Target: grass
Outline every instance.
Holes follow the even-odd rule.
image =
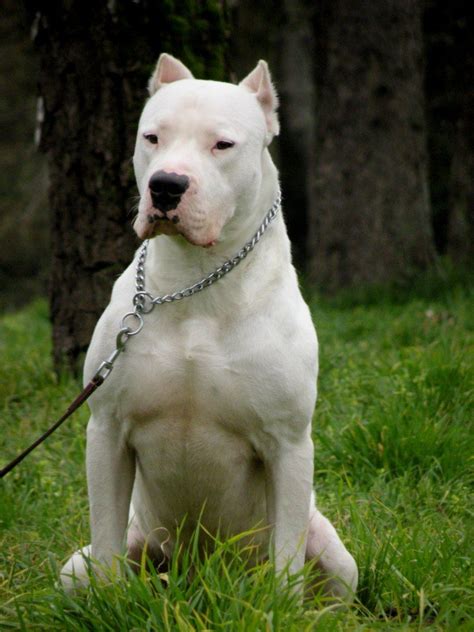
[[[386,288],[379,292],[345,293],[331,300],[309,296],[322,347],[318,403],[315,416],[316,478],[319,506],[335,524],[360,565],[360,585],[356,603],[346,611],[335,611],[318,596],[300,607],[290,591],[278,588],[269,562],[249,572],[235,542],[220,542],[206,560],[196,562],[192,545],[184,551],[181,570],[174,565],[164,577],[151,568],[106,585],[94,583],[88,593],[71,600],[57,586],[58,568],[76,547],[88,543],[88,516],[84,467],[84,432],[88,412],[83,409],[0,484],[0,518],[2,526],[0,592],[0,627],[5,630],[232,630],[253,631],[282,630],[470,630],[474,629],[473,514],[472,492],[474,381],[473,359],[474,327],[474,283],[450,272],[446,278],[426,278],[413,289]],[[45,303],[39,302],[0,320],[0,402],[2,462],[12,457],[42,431],[63,410],[76,393],[79,385],[70,378],[56,379],[51,368],[48,318]],[[194,575],[185,571],[194,563]]]

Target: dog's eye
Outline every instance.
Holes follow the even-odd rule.
[[[214,147],[214,148],[220,150],[224,150],[233,147],[235,143],[231,141],[218,141]]]
[[[144,138],[149,142],[152,144],[157,144],[158,142],[158,136],[154,134],[144,134]]]

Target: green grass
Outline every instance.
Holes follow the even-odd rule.
[[[235,542],[221,542],[205,561],[196,561],[192,545],[184,551],[180,570],[175,564],[164,577],[149,569],[106,585],[94,583],[86,594],[71,600],[56,585],[58,569],[75,547],[88,543],[88,516],[84,467],[84,439],[87,411],[83,409],[0,484],[0,518],[2,525],[0,592],[1,629],[48,630],[239,630],[246,631],[293,630],[474,630],[473,515],[472,480],[473,476],[474,342],[474,284],[451,273],[443,279],[427,277],[412,290],[392,288],[376,292],[345,293],[331,300],[309,296],[320,339],[321,361],[318,403],[315,416],[316,482],[319,506],[335,524],[360,565],[360,585],[356,603],[346,611],[335,611],[318,596],[300,606],[290,591],[279,588],[269,562],[249,572]],[[0,381],[1,453],[3,463],[32,440],[63,410],[78,390],[78,384],[69,378],[55,379],[50,362],[49,327],[45,305],[40,302],[0,320]],[[193,564],[195,574],[185,572]]]

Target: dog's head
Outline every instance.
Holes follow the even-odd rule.
[[[234,215],[237,207],[256,197],[261,185],[262,155],[274,135],[278,134],[277,100],[266,62],[260,61],[256,67],[239,85],[194,79],[190,71],[178,60],[167,54],[161,54],[149,84],[150,98],[146,104],[140,120],[134,155],[134,168],[140,194],[138,213],[134,227],[141,240],[160,234],[180,234],[194,245],[211,246],[218,240],[223,228]]]

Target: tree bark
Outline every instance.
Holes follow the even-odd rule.
[[[37,74],[37,68],[27,26],[27,20],[20,3],[15,0],[3,0],[1,11],[0,32],[0,125],[2,132],[0,139],[0,311],[15,309],[44,293],[48,275],[47,263],[49,255],[47,219],[47,177],[45,159],[33,149],[36,102],[34,86]]]
[[[222,79],[224,74],[225,31],[221,6],[217,0],[188,2],[184,11],[181,3],[125,0],[121,2],[102,0],[96,2],[32,0],[26,4],[34,17],[35,46],[40,60],[39,88],[42,104],[41,148],[48,154],[52,235],[52,267],[50,297],[55,368],[68,367],[76,371],[80,368],[80,356],[86,349],[96,322],[108,301],[113,282],[130,259],[137,244],[131,229],[136,191],[131,160],[139,115],[146,97],[146,85],[159,53],[165,50],[182,58],[198,76]]]
[[[382,0],[378,2],[363,0],[322,0],[315,21],[316,34],[323,34],[318,46],[316,77],[316,139],[311,156],[312,179],[309,193],[310,223],[308,245],[310,275],[312,280],[330,290],[352,285],[382,283],[401,277],[413,268],[426,266],[434,256],[427,177],[427,158],[423,92],[423,58],[420,7],[416,0]]]
[[[454,153],[451,165],[451,171],[449,183],[450,195],[450,210],[447,242],[448,240],[448,253],[453,261],[457,263],[468,264],[474,262],[474,122],[473,118],[474,108],[474,90],[471,83],[467,82],[463,111],[458,122]],[[466,66],[472,82],[474,76],[474,64]]]
[[[313,69],[314,46],[311,26],[314,3],[310,0],[281,0],[271,3],[256,3],[250,0],[240,0],[232,5],[231,61],[235,70],[235,79],[244,76],[251,70],[259,58],[265,59],[269,64],[279,97],[280,135],[271,144],[271,152],[279,169],[284,202],[283,208],[290,238],[293,246],[293,254],[299,266],[304,267],[307,231],[308,156],[313,137],[314,105],[314,92]]]
[[[298,266],[303,267],[306,261],[306,254],[308,223],[308,167],[311,148],[314,138],[314,109],[315,105],[314,82],[314,57],[315,49],[311,25],[314,11],[314,3],[307,0],[283,0],[283,20],[286,27],[280,30],[279,83],[281,128],[279,142],[280,149],[281,179],[287,228],[293,245],[293,254]]]
[[[430,166],[430,183],[433,205],[433,219],[435,238],[438,252],[449,255],[456,262],[468,263],[474,256],[474,129],[473,115],[474,109],[474,43],[472,35],[474,27],[474,11],[464,0],[453,0],[449,3],[439,0],[427,0],[424,15],[425,45],[427,58],[426,85]]]

